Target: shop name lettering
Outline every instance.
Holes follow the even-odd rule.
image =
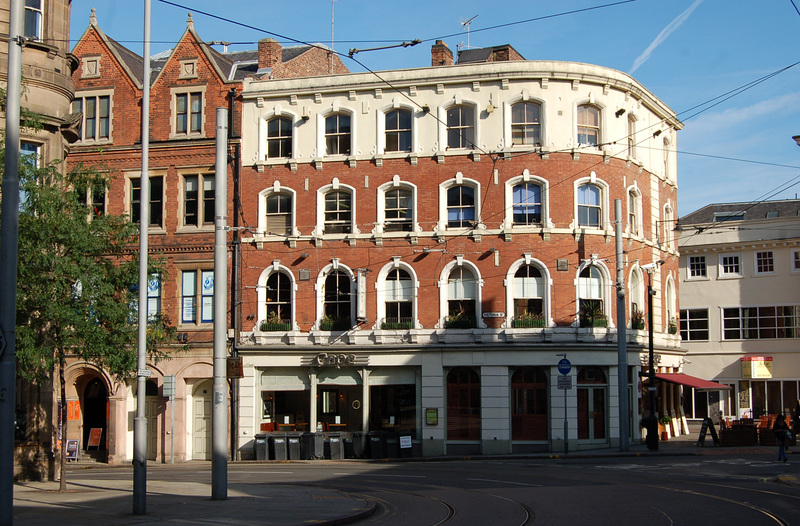
[[[338,368],[344,365],[355,365],[356,357],[354,354],[339,354],[319,353],[314,359],[314,364],[321,366],[334,366]]]

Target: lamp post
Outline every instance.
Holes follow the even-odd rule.
[[[646,444],[649,450],[658,451],[658,421],[656,415],[656,402],[655,398],[656,392],[654,362],[654,338],[653,315],[653,298],[656,293],[652,286],[652,273],[658,263],[652,263],[641,267],[648,271],[648,344],[649,348],[648,357],[648,383],[649,415],[644,419],[645,427],[647,431],[646,440]]]

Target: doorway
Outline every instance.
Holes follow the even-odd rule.
[[[211,431],[212,408],[212,380],[204,380],[196,385],[193,391],[192,413],[193,417],[192,439],[193,443],[192,454],[192,459],[197,460],[210,460],[212,450],[211,443],[212,429]]]
[[[598,367],[581,367],[577,377],[577,385],[578,440],[590,443],[607,443],[607,378],[604,368]]]
[[[91,429],[102,429],[101,438],[98,450],[106,450],[108,411],[108,395],[106,387],[100,378],[93,378],[86,386],[84,390],[83,403],[83,419],[82,446],[86,451],[89,440]]]

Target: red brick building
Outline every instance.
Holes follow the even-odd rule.
[[[149,367],[154,375],[147,382],[148,454],[152,460],[167,461],[174,446],[176,460],[210,459],[213,305],[214,188],[220,174],[215,173],[216,107],[229,109],[229,166],[227,178],[230,253],[231,268],[239,269],[238,251],[233,250],[239,238],[236,228],[243,214],[234,193],[240,188],[239,131],[242,81],[246,77],[285,77],[317,75],[331,71],[347,72],[339,59],[320,47],[302,46],[275,50],[274,41],[261,41],[257,50],[238,52],[216,51],[196,34],[190,14],[185,31],[174,48],[151,58],[150,99],[150,210],[149,247],[151,257],[164,259],[167,274],[151,281],[149,309],[166,315],[179,330],[179,339],[190,349]],[[97,207],[109,213],[128,215],[138,222],[141,172],[141,106],[144,81],[142,58],[103,33],[93,10],[86,30],[72,51],[81,61],[72,78],[76,86],[73,110],[80,120],[81,136],[69,153],[68,165],[87,164],[107,173],[112,183],[107,195],[92,196]],[[68,396],[75,409],[69,438],[79,438],[83,450],[90,428],[102,428],[109,463],[119,463],[132,459],[133,435],[128,415],[135,409],[135,381],[116,379],[89,363],[72,363],[67,372]],[[163,395],[164,376],[174,376],[176,393],[172,402]],[[236,273],[216,283],[235,293]],[[170,412],[175,414],[175,434],[170,433]],[[234,316],[224,322],[232,329],[238,327]]]
[[[303,81],[276,78],[246,79],[242,90],[242,219],[241,314],[244,321],[237,348],[246,365],[241,391],[238,445],[244,455],[258,431],[279,429],[401,433],[411,437],[414,452],[425,455],[563,450],[564,396],[557,386],[556,354],[568,353],[577,387],[567,394],[570,449],[617,445],[619,440],[614,201],[622,200],[629,370],[620,376],[629,384],[632,438],[638,438],[641,413],[638,374],[648,339],[639,319],[645,308],[645,265],[660,261],[651,278],[657,291],[654,326],[660,371],[674,371],[680,364],[680,340],[676,334],[678,249],[672,237],[677,191],[675,139],[682,125],[670,109],[627,74],[592,65],[526,60],[509,45],[461,52],[457,62],[443,41],[433,45],[431,68],[325,76]]]

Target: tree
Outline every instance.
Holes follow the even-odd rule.
[[[137,316],[138,284],[137,226],[124,217],[109,215],[92,207],[91,192],[106,192],[109,180],[94,169],[80,167],[64,175],[55,163],[37,167],[39,160],[22,157],[20,164],[20,188],[17,295],[17,374],[26,380],[36,382],[57,372],[61,410],[58,416],[65,441],[67,433],[65,371],[68,357],[73,356],[87,361],[118,377],[132,376],[137,364]],[[165,357],[162,346],[175,340],[175,329],[165,316],[153,316],[148,323],[148,354],[151,362]],[[63,442],[60,451],[60,491],[66,490],[65,472],[66,448]],[[154,265],[150,273],[164,278],[163,270]]]

